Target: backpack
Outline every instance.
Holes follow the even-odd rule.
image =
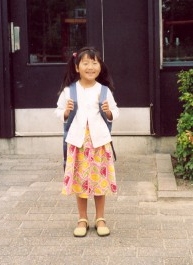
[[[69,86],[70,90],[70,98],[73,100],[74,104],[74,109],[71,111],[70,112],[68,119],[66,123],[64,123],[64,127],[63,144],[63,151],[64,165],[64,169],[65,169],[67,157],[67,144],[65,140],[67,136],[68,131],[73,120],[76,114],[78,107],[77,102],[77,98],[76,83],[74,82]],[[112,122],[109,122],[105,114],[102,110],[102,103],[106,100],[107,96],[107,93],[108,87],[103,85],[102,84],[101,91],[99,98],[99,110],[111,134],[112,126]],[[111,141],[111,145],[115,161],[116,161],[116,155],[113,144]]]

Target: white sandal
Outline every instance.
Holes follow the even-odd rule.
[[[108,227],[107,226],[101,227],[103,226],[97,226],[97,224],[99,221],[103,221],[106,225],[106,220],[103,218],[99,218],[97,219],[96,219],[95,223],[95,227],[97,231],[98,236],[102,236],[100,237],[104,236],[108,236],[110,233],[110,231]]]
[[[78,223],[83,222],[87,223],[86,224],[86,227],[77,227],[74,229],[74,233],[73,233],[75,237],[85,237],[87,234],[88,228],[89,230],[88,220],[83,218],[81,219],[80,220],[79,218]]]

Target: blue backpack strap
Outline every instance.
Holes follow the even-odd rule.
[[[73,101],[77,103],[77,94],[76,87],[76,83],[75,82],[73,83],[69,86],[70,90],[70,97]]]
[[[68,132],[68,131],[73,120],[76,114],[77,110],[77,98],[76,83],[72,83],[69,87],[70,91],[70,99],[72,99],[74,103],[74,109],[71,111],[70,112],[68,119],[66,123],[64,123],[64,131],[67,132]]]
[[[111,133],[112,127],[112,122],[109,122],[107,118],[105,113],[102,110],[102,103],[107,99],[107,95],[108,87],[103,85],[102,84],[101,91],[99,98],[99,108],[101,115],[103,118],[105,122],[106,123],[109,130]],[[110,143],[112,148],[113,154],[115,160],[116,162],[116,154],[113,144],[112,140]]]
[[[105,122],[106,123],[109,130],[111,133],[112,127],[112,122],[110,122],[108,121],[105,113],[103,112],[101,107],[103,102],[107,99],[107,95],[108,87],[103,85],[102,84],[101,91],[99,98],[99,108],[101,115],[103,118]]]
[[[65,140],[67,136],[68,131],[73,120],[76,114],[78,106],[77,103],[77,98],[76,83],[72,83],[69,87],[70,91],[70,99],[72,99],[74,103],[74,108],[70,113],[66,123],[64,123],[64,127],[63,144],[63,156],[64,162],[63,164],[65,170],[66,161],[67,157],[67,144]]]
[[[107,98],[107,93],[108,87],[103,85],[101,87],[101,91],[99,99],[99,104],[102,104],[104,100],[105,101]]]

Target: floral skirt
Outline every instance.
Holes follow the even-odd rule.
[[[111,144],[109,143],[95,149],[92,144],[88,127],[87,127],[83,146],[80,148],[74,146],[68,143],[67,154],[66,169],[65,169],[63,185],[62,193],[65,195],[76,194],[82,198],[87,198],[91,195],[98,196],[112,194],[117,192],[117,188],[115,175],[115,171],[112,151]]]

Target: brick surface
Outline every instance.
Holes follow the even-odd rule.
[[[177,264],[184,265],[193,265],[193,214],[192,210],[193,204],[193,194],[188,191],[181,192],[175,189],[175,181],[171,168],[170,155],[135,155],[126,160],[115,162],[118,187],[118,195],[106,197],[106,204],[105,215],[108,225],[111,230],[111,236],[103,238],[98,237],[94,228],[95,206],[93,198],[88,199],[88,213],[90,228],[85,238],[73,238],[73,231],[77,223],[78,215],[75,196],[66,197],[61,195],[61,191],[63,176],[62,161],[61,157],[37,155],[1,155],[0,159],[0,265],[27,265],[47,265],[51,264],[62,265],[68,264],[75,265],[83,264],[88,265],[120,265],[124,264],[135,265],[173,265]]]

